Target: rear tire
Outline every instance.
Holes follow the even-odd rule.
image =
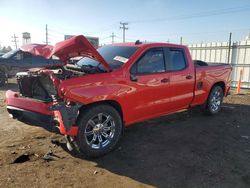
[[[205,108],[205,113],[209,115],[214,115],[218,113],[221,109],[221,107],[223,100],[223,91],[221,87],[219,86],[214,86],[210,92]]]
[[[99,157],[106,154],[112,150],[116,147],[118,142],[121,138],[122,128],[123,127],[121,117],[117,110],[111,106],[104,104],[96,105],[91,106],[82,112],[78,122],[79,129],[78,130],[78,134],[76,138],[76,144],[78,145],[80,152],[84,154],[88,157]]]

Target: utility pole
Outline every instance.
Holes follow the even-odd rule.
[[[46,43],[48,46],[48,28],[46,23]]]
[[[119,23],[123,26],[119,26],[121,27],[119,28],[123,30],[123,43],[125,43],[125,30],[128,30],[128,27],[125,27],[129,24],[126,22],[121,22]]]
[[[180,43],[182,46],[183,40],[182,35],[180,38]]]
[[[113,31],[111,36],[110,36],[112,40],[113,41],[111,41],[113,45],[114,42],[114,37],[116,37],[116,34],[115,36]]]
[[[229,35],[229,39],[228,52],[228,61],[227,61],[229,65],[230,61],[230,57],[231,45],[232,34],[230,31]]]
[[[13,40],[11,41],[14,42],[16,50],[17,48],[17,44],[18,40],[17,39],[18,37],[14,34],[12,37]]]

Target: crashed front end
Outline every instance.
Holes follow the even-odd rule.
[[[80,104],[76,101],[69,100],[65,94],[64,88],[61,88],[62,82],[67,79],[80,77],[90,72],[93,74],[93,72],[86,69],[84,70],[70,66],[59,69],[52,70],[54,69],[35,70],[17,74],[17,80],[19,87],[19,92],[7,91],[6,96],[7,109],[12,117],[29,124],[40,126],[50,131],[56,132],[58,129],[61,134],[71,136],[76,136],[78,132],[78,128],[76,125],[77,118],[82,104]],[[46,57],[49,58],[56,56],[67,65],[67,64],[71,58],[80,57],[88,57],[101,63],[107,72],[111,71],[111,69],[106,61],[87,39],[83,34],[58,43],[50,50],[50,54],[46,53]],[[99,73],[98,69],[95,69],[94,73]],[[39,53],[43,54],[44,47]]]
[[[54,71],[48,70],[42,70],[37,72],[33,72],[21,73],[17,74],[17,80],[19,88],[19,92],[16,92],[9,90],[6,93],[6,99],[7,109],[11,117],[28,124],[31,125],[42,127],[51,132],[62,133],[60,134],[71,136],[76,136],[78,131],[78,127],[76,126],[76,122],[81,104],[69,101],[63,96],[60,86],[61,81],[56,75]]]

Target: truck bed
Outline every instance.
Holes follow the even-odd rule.
[[[194,106],[198,104],[202,104],[206,102],[205,100],[208,97],[211,85],[214,85],[214,83],[222,82],[222,83],[226,81],[226,85],[224,89],[224,95],[228,95],[227,94],[226,88],[230,88],[230,80],[231,72],[232,68],[231,65],[223,63],[206,63],[208,62],[194,60],[193,62],[195,66],[196,81],[194,91],[194,99],[191,106]]]
[[[211,62],[207,62],[199,60],[193,60],[193,65],[194,63],[195,67],[202,67],[213,66],[217,66],[222,65],[220,66],[228,65],[225,63]]]

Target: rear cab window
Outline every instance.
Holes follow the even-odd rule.
[[[167,72],[176,71],[180,71],[186,69],[187,65],[187,63],[184,51],[182,48],[164,48],[165,58]]]

